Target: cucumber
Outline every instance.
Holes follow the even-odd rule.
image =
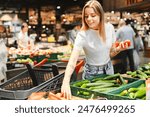
[[[115,80],[99,80],[94,83],[97,83],[103,82],[104,84],[104,82],[107,83],[117,83],[117,81]]]
[[[124,79],[123,80],[122,76],[119,76],[119,77],[121,84],[125,85],[126,83]]]
[[[81,80],[83,81],[75,82],[73,85],[73,86],[80,87],[84,84],[86,83],[90,83],[90,81],[88,80]]]
[[[87,88],[90,90],[97,89],[112,87],[113,88],[114,87],[118,87],[120,85],[116,84],[107,84],[105,85],[98,86],[92,87]]]
[[[115,84],[113,83],[109,83],[103,82],[100,82],[96,83],[88,83],[86,85],[85,83],[86,87],[99,86],[108,84],[113,85]]]
[[[145,65],[141,67],[145,70],[150,70],[150,65],[149,64],[145,64]]]
[[[142,87],[144,88],[139,88],[139,90],[135,93],[134,98],[141,98],[146,95],[146,87]]]
[[[132,71],[127,71],[126,73],[127,75],[131,75],[132,73]]]
[[[130,94],[129,92],[129,96],[131,99],[135,99],[134,98],[135,93],[131,92]]]
[[[140,89],[138,88],[129,88],[128,91],[129,93],[138,91]]]
[[[144,71],[145,74],[150,75],[150,71]]]
[[[104,92],[118,88],[119,87],[104,87],[106,88],[98,89],[93,89],[92,91],[100,92]]]
[[[129,91],[125,90],[123,91],[118,95],[123,96],[125,96],[129,93],[127,92]]]
[[[137,70],[137,73],[143,76],[143,78],[148,78],[147,74],[146,74],[143,72],[139,70]]]
[[[120,75],[120,73],[116,73],[118,74],[111,75],[104,77],[104,80],[110,80],[117,79]]]
[[[137,88],[141,88],[145,87],[145,83],[143,83]]]
[[[133,71],[131,75],[132,77],[136,75],[138,73],[135,71],[134,72]]]
[[[137,77],[141,79],[145,79],[145,77],[143,75],[139,74],[137,74]]]

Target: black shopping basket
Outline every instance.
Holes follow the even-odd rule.
[[[51,70],[50,68],[48,69],[33,68],[27,67],[29,69],[12,78],[0,85],[0,98],[3,99],[27,99],[28,96],[33,92],[34,92],[47,83],[50,82],[54,81],[57,77],[61,77],[62,75],[58,73],[56,75],[56,71],[53,68],[53,66]],[[55,87],[58,85],[55,85],[54,89]],[[55,66],[54,68],[56,68]],[[55,84],[57,83],[53,83]]]

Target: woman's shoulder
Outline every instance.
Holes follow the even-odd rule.
[[[79,36],[86,37],[89,33],[90,30],[80,30],[78,33]]]

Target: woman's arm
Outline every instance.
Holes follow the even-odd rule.
[[[65,71],[65,74],[61,89],[61,93],[62,92],[64,97],[68,98],[66,99],[71,99],[71,95],[70,84],[70,79],[73,72],[76,66],[77,61],[79,56],[80,51],[72,49],[74,50],[72,52],[70,58]]]

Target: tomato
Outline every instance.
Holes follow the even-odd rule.
[[[127,43],[128,47],[131,46],[131,41],[129,40],[125,40],[124,43],[125,46]]]
[[[119,46],[122,48],[125,48],[124,42],[120,42]]]
[[[118,47],[120,43],[121,42],[116,41],[115,43],[115,47]]]

